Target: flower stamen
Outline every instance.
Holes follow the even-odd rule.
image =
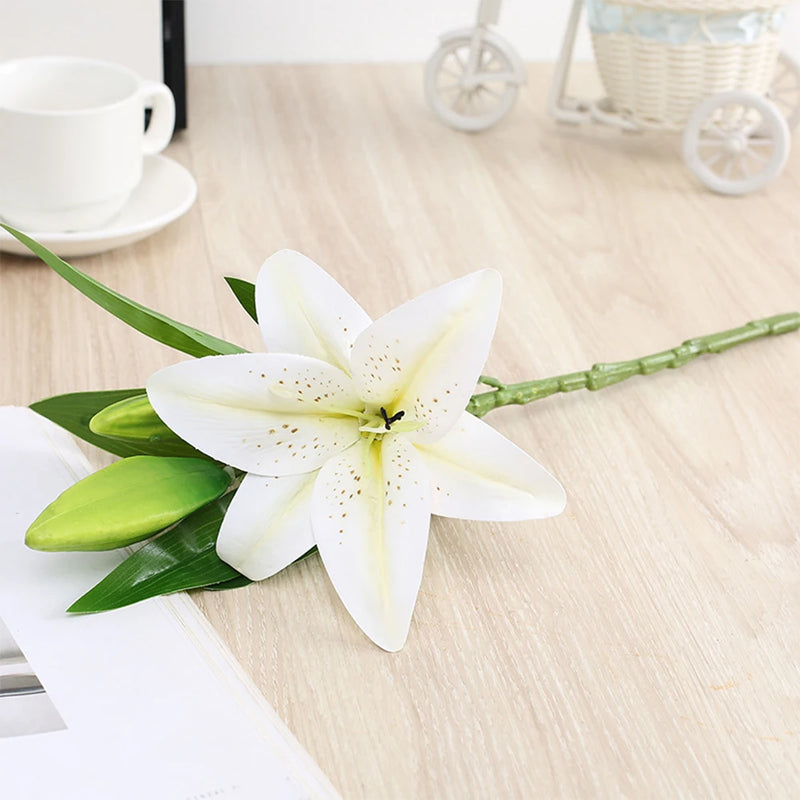
[[[391,429],[391,425],[396,422],[402,419],[405,414],[405,411],[401,410],[397,412],[390,417],[388,417],[387,413],[384,407],[380,407],[380,413],[382,418],[384,422],[384,426],[387,431]]]

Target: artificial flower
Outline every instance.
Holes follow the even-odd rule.
[[[494,270],[479,271],[428,292],[374,321],[332,277],[302,254],[281,250],[265,262],[256,281],[256,310],[267,352],[205,357],[167,367],[147,381],[147,394],[156,412],[171,429],[202,452],[246,473],[223,521],[217,546],[221,559],[256,581],[275,574],[316,545],[337,593],[358,625],[380,647],[394,652],[404,645],[421,581],[432,513],[451,517],[500,521],[541,518],[558,514],[566,503],[563,488],[545,469],[491,427],[464,411],[487,357],[500,306],[501,278]]]

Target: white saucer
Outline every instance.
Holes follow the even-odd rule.
[[[188,211],[196,198],[197,188],[194,178],[183,166],[163,155],[144,156],[142,179],[125,206],[111,221],[101,228],[88,231],[64,233],[25,231],[31,237],[62,257],[87,256],[126,245],[153,234]],[[7,232],[0,227],[0,251],[29,256],[31,252]]]

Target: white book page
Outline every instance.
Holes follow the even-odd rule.
[[[65,488],[92,470],[70,435],[25,408],[4,407],[0,409],[0,796],[9,800],[72,800],[134,800],[249,800],[339,797],[333,788],[240,669],[187,595],[149,600],[124,609],[92,615],[67,615],[65,609],[120,562],[120,553],[40,553],[24,546],[24,532],[39,512]]]

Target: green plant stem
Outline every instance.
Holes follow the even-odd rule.
[[[666,368],[673,369],[680,367],[698,356],[711,353],[720,353],[739,345],[759,338],[791,332],[800,328],[800,312],[791,312],[750,322],[741,327],[705,336],[693,338],[672,349],[626,361],[596,364],[589,370],[512,384],[505,384],[492,376],[481,376],[479,383],[490,386],[493,390],[472,395],[466,410],[479,418],[493,409],[512,404],[526,404],[553,394],[585,389],[595,391],[625,380],[635,375],[648,375]]]

